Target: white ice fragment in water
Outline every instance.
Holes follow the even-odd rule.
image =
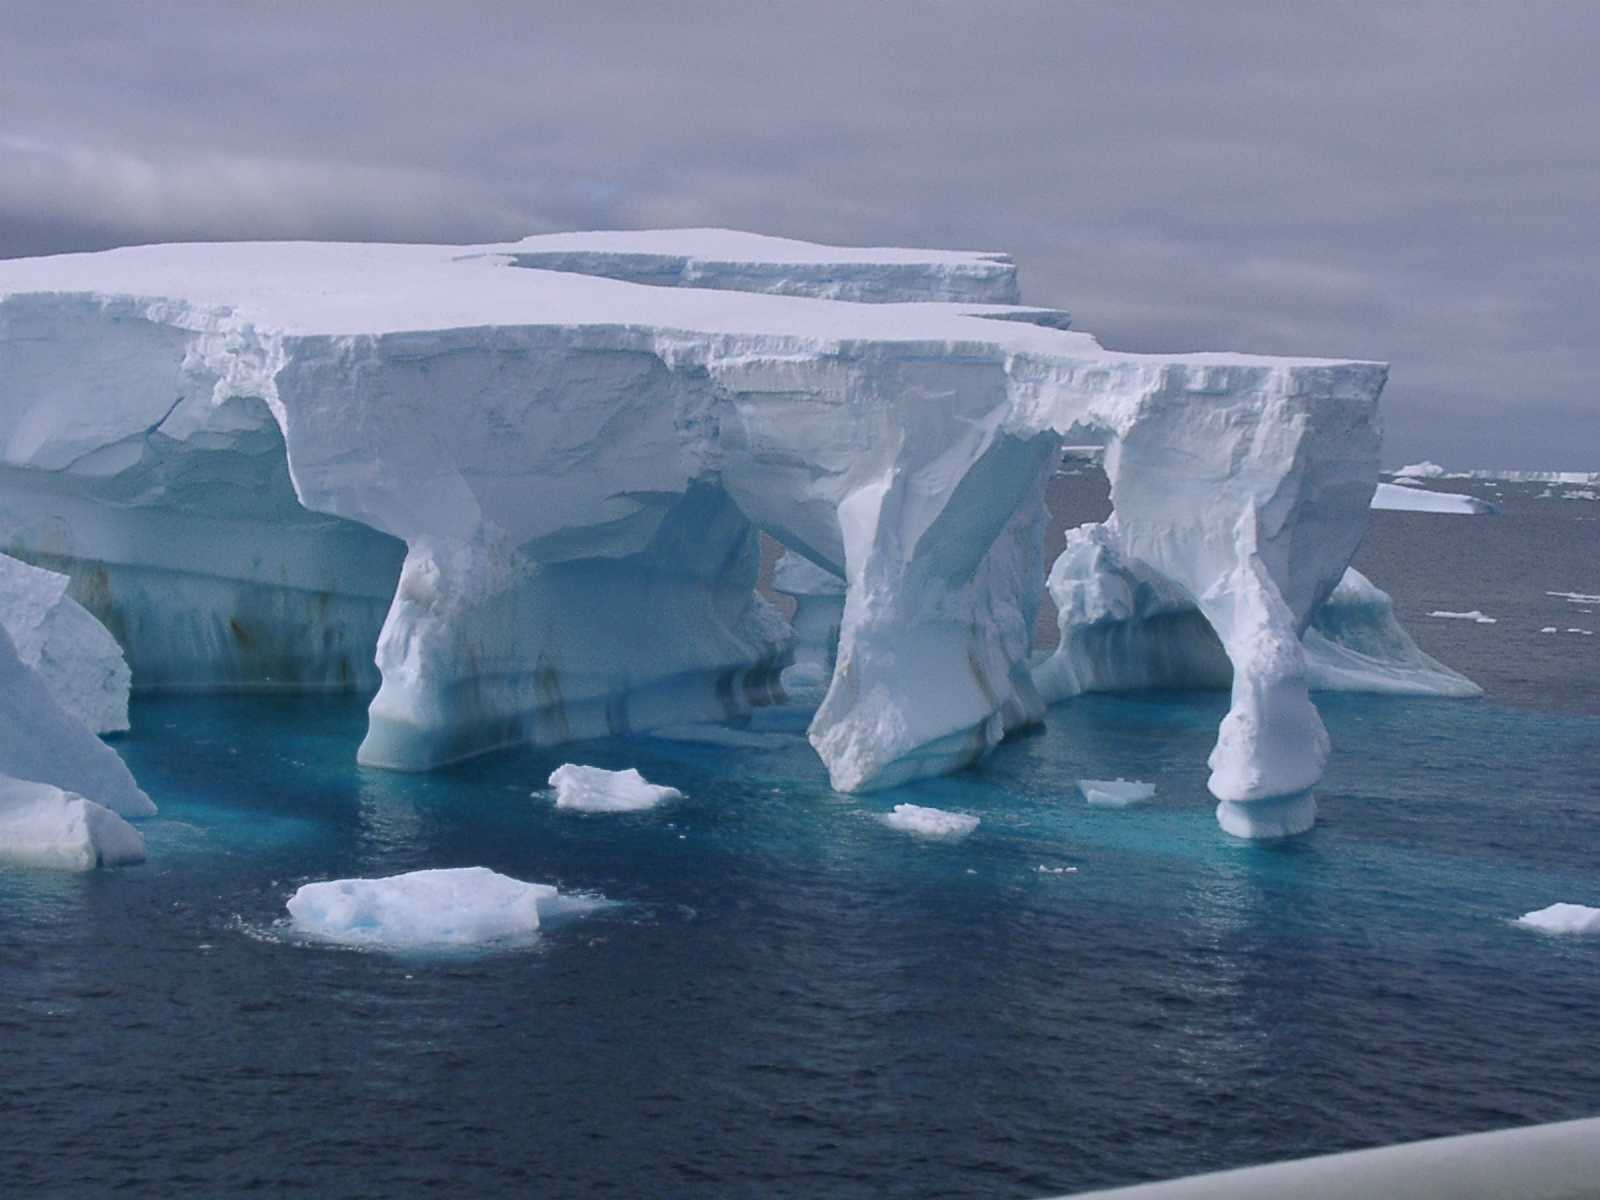
[[[286,903],[293,925],[303,933],[338,943],[396,949],[466,947],[528,938],[539,930],[541,920],[562,911],[582,911],[597,906],[598,901],[564,897],[551,885],[521,882],[483,867],[423,870],[384,878],[335,880],[304,885]]]
[[[1155,785],[1147,782],[1126,780],[1119,777],[1115,780],[1078,780],[1077,786],[1089,805],[1103,807],[1125,807],[1152,799],[1156,791]]]
[[[141,862],[146,858],[143,836],[120,816],[99,804],[51,785],[0,775],[0,863],[53,869],[82,871]]]
[[[1490,515],[1500,512],[1498,505],[1465,494],[1430,491],[1419,487],[1388,483],[1378,483],[1371,504],[1372,509],[1380,510],[1468,515]]]
[[[568,763],[556,768],[547,781],[556,791],[556,807],[591,812],[625,812],[646,810],[667,801],[683,798],[683,793],[675,788],[651,784],[634,768],[616,771]]]
[[[1074,866],[1068,866],[1050,867],[1041,863],[1037,869],[1039,873],[1054,875],[1071,874],[1077,873],[1078,868]]]
[[[1585,629],[1574,627],[1569,627],[1565,632],[1579,634],[1587,636],[1592,636],[1592,631]]]
[[[981,823],[979,817],[911,804],[897,804],[891,813],[882,815],[882,821],[891,828],[921,837],[952,839],[967,836]]]
[[[1553,634],[1558,632],[1557,626],[1547,626],[1541,628],[1540,632],[1543,634]]]
[[[1445,469],[1437,464],[1427,460],[1417,463],[1403,466],[1391,474],[1395,478],[1438,478],[1445,475]]]
[[[1547,591],[1545,595],[1563,599],[1573,604],[1578,605],[1600,604],[1600,594],[1594,594],[1566,591]]]
[[[1555,903],[1545,908],[1528,913],[1517,919],[1516,924],[1548,933],[1567,934],[1600,934],[1600,908],[1570,903]]]
[[[1497,623],[1497,618],[1492,618],[1477,610],[1460,612],[1452,611],[1436,610],[1426,615],[1436,618],[1469,620],[1479,623]]]

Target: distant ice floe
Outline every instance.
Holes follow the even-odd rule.
[[[1563,599],[1570,603],[1577,605],[1600,605],[1600,595],[1576,592],[1560,591],[1547,591],[1545,595]]]
[[[86,798],[50,785],[0,775],[0,863],[51,869],[79,871],[138,863],[145,860],[144,837],[118,814]]]
[[[880,819],[890,828],[924,838],[955,839],[971,834],[980,825],[980,818],[967,814],[957,813],[911,804],[897,804],[891,813],[885,814]]]
[[[606,903],[599,899],[564,896],[554,886],[519,881],[483,867],[421,870],[383,878],[335,880],[304,885],[286,902],[293,928],[314,938],[354,946],[391,949],[465,948],[526,940],[538,931],[542,921],[559,914],[587,912]]]
[[[1593,631],[1587,629],[1575,627],[1568,627],[1566,630],[1567,633],[1577,634],[1587,636],[1593,636]]]
[[[1428,616],[1436,618],[1470,620],[1479,623],[1497,623],[1497,618],[1490,617],[1477,610],[1461,612],[1440,610],[1429,612]]]
[[[684,794],[676,788],[651,784],[634,768],[617,771],[568,763],[558,768],[549,776],[548,784],[556,790],[556,807],[591,812],[627,812],[647,810],[667,801],[685,798]]]
[[[1404,466],[1393,472],[1392,476],[1396,478],[1442,478],[1446,473],[1444,468],[1438,464],[1426,460],[1419,463]]]
[[[1429,491],[1421,488],[1389,483],[1378,483],[1371,504],[1372,508],[1378,510],[1419,512],[1465,515],[1489,515],[1500,512],[1499,505],[1464,494]]]
[[[1040,863],[1037,869],[1038,873],[1052,875],[1077,874],[1078,868],[1074,866],[1063,866],[1051,867]]]
[[[1555,626],[1547,626],[1541,628],[1540,633],[1545,634],[1553,634],[1558,632],[1558,628]]]
[[[1543,932],[1557,934],[1600,934],[1600,908],[1570,903],[1555,903],[1545,908],[1528,913],[1517,919],[1516,924]]]
[[[1147,782],[1126,780],[1119,777],[1115,780],[1077,780],[1077,786],[1087,803],[1092,806],[1121,808],[1144,802],[1153,798],[1156,792],[1155,785]]]

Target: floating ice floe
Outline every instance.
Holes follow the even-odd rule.
[[[1567,934],[1600,934],[1600,908],[1571,903],[1555,903],[1545,908],[1528,913],[1517,919],[1516,924],[1548,933]]]
[[[963,837],[974,831],[980,823],[980,817],[905,803],[895,805],[892,812],[882,815],[881,820],[890,828],[924,838],[951,839]]]
[[[1587,629],[1575,627],[1568,627],[1566,633],[1578,634],[1586,636],[1593,636],[1593,631]]]
[[[1478,623],[1497,623],[1497,618],[1490,617],[1477,610],[1457,612],[1451,611],[1438,610],[1430,612],[1428,616],[1435,618],[1469,620]]]
[[[1558,632],[1558,628],[1555,626],[1547,626],[1540,629],[1540,633],[1545,634],[1553,634]]]
[[[1390,474],[1395,478],[1440,478],[1446,474],[1445,468],[1433,462],[1425,460],[1419,463],[1403,466]]]
[[[1121,808],[1144,802],[1153,798],[1156,792],[1156,785],[1147,782],[1126,780],[1119,777],[1115,780],[1078,780],[1077,785],[1086,802],[1092,806]]]
[[[382,878],[357,878],[305,884],[288,900],[287,907],[294,929],[319,939],[351,945],[397,949],[457,948],[527,940],[539,930],[541,921],[565,912],[577,913],[592,910],[604,901],[564,896],[554,886],[520,881],[481,867],[424,870]]]
[[[1038,873],[1053,875],[1076,874],[1079,869],[1075,866],[1062,866],[1052,867],[1042,864],[1037,867]]]
[[[1379,510],[1417,512],[1463,515],[1490,515],[1501,511],[1496,504],[1463,494],[1430,491],[1417,487],[1386,483],[1378,483],[1370,507]]]
[[[0,775],[0,863],[36,867],[80,871],[137,863],[145,860],[144,837],[124,819],[104,806],[51,785]]]
[[[549,776],[548,784],[556,790],[556,807],[591,812],[626,812],[647,810],[667,801],[683,798],[683,793],[675,788],[652,784],[645,780],[636,768],[615,771],[568,763],[558,768]]]
[[[1562,599],[1575,605],[1595,605],[1600,604],[1600,594],[1595,594],[1567,591],[1547,591],[1546,595]]]

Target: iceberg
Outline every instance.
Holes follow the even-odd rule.
[[[100,804],[54,786],[0,775],[0,863],[41,868],[80,871],[139,863],[146,859],[143,836],[120,816]]]
[[[0,555],[0,618],[21,661],[39,672],[56,703],[95,733],[104,734],[129,730],[128,703],[131,675],[120,647],[104,626],[67,594],[68,577]]]
[[[1234,700],[1212,757],[1212,791],[1238,806],[1302,793],[1321,776],[1328,740],[1311,701],[1301,631],[1338,583],[1363,533],[1377,473],[1382,363],[1219,354],[1137,355],[1106,350],[1057,311],[1016,305],[1014,267],[1001,255],[820,247],[718,231],[578,235],[474,247],[317,243],[185,244],[0,262],[0,551],[69,576],[69,593],[119,638],[137,687],[376,687],[360,762],[417,771],[501,747],[738,718],[781,699],[795,636],[756,591],[759,530],[844,584],[834,665],[808,734],[838,790],[865,791],[968,766],[1045,711],[1027,664],[1042,585],[1043,490],[1064,445],[1103,444],[1119,555],[1132,567],[1195,601],[1230,665]]]
[[[1395,478],[1433,479],[1442,477],[1446,475],[1445,467],[1427,460],[1418,463],[1406,465],[1390,473]]]
[[[1432,491],[1417,487],[1379,482],[1371,504],[1372,509],[1383,510],[1468,515],[1488,515],[1500,513],[1499,506],[1464,494]]]
[[[555,807],[590,812],[629,812],[646,810],[668,801],[683,798],[683,793],[675,788],[651,784],[634,768],[617,771],[568,763],[558,768],[549,776],[548,785],[556,790]]]
[[[38,671],[22,661],[4,625],[0,622],[0,774],[45,783],[87,799],[125,818],[154,815],[156,806],[138,786],[122,759],[81,721],[59,703]]]
[[[1600,909],[1579,904],[1561,902],[1523,915],[1516,920],[1516,924],[1543,932],[1558,934],[1600,934]]]
[[[563,897],[555,886],[520,881],[481,867],[423,870],[382,878],[345,879],[305,884],[286,903],[294,929],[320,940],[360,947],[406,950],[465,948],[526,941],[540,929],[541,921],[563,911],[579,912],[596,907],[597,901]]]
[[[890,828],[924,838],[942,840],[966,837],[980,825],[980,818],[967,814],[957,813],[906,803],[894,805],[892,812],[881,815],[882,822]]]
[[[1156,785],[1146,782],[1125,780],[1119,777],[1115,780],[1079,780],[1077,785],[1086,802],[1091,806],[1121,808],[1145,802],[1153,798],[1156,792]]]

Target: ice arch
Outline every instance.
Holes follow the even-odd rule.
[[[198,562],[245,600],[283,586],[305,594],[307,564],[327,564],[337,597],[375,598],[406,547],[375,655],[382,676],[362,760],[419,769],[520,739],[554,740],[738,711],[773,695],[789,632],[752,590],[758,528],[847,582],[834,673],[809,734],[838,788],[857,791],[966,765],[1043,710],[1026,664],[1039,588],[1042,491],[1063,437],[1095,430],[1109,442],[1119,549],[1192,595],[1233,660],[1234,701],[1214,754],[1212,785],[1229,814],[1295,812],[1320,773],[1327,740],[1308,698],[1298,632],[1342,574],[1363,528],[1376,475],[1381,364],[1209,354],[1168,357],[1108,353],[1057,313],[986,303],[1011,269],[993,256],[772,246],[741,234],[735,250],[684,258],[745,265],[662,286],[575,273],[531,268],[529,244],[472,248],[314,244],[169,246],[0,264],[0,469],[14,502],[0,548],[37,556],[44,539],[12,530],[60,525],[156,574]],[[893,263],[890,285],[858,288],[871,304],[806,294],[846,252]],[[160,626],[171,602],[153,585],[132,607]],[[137,536],[117,523],[124,488],[150,521]],[[178,632],[148,656],[149,672],[188,652]],[[292,632],[313,677],[327,655]]]

